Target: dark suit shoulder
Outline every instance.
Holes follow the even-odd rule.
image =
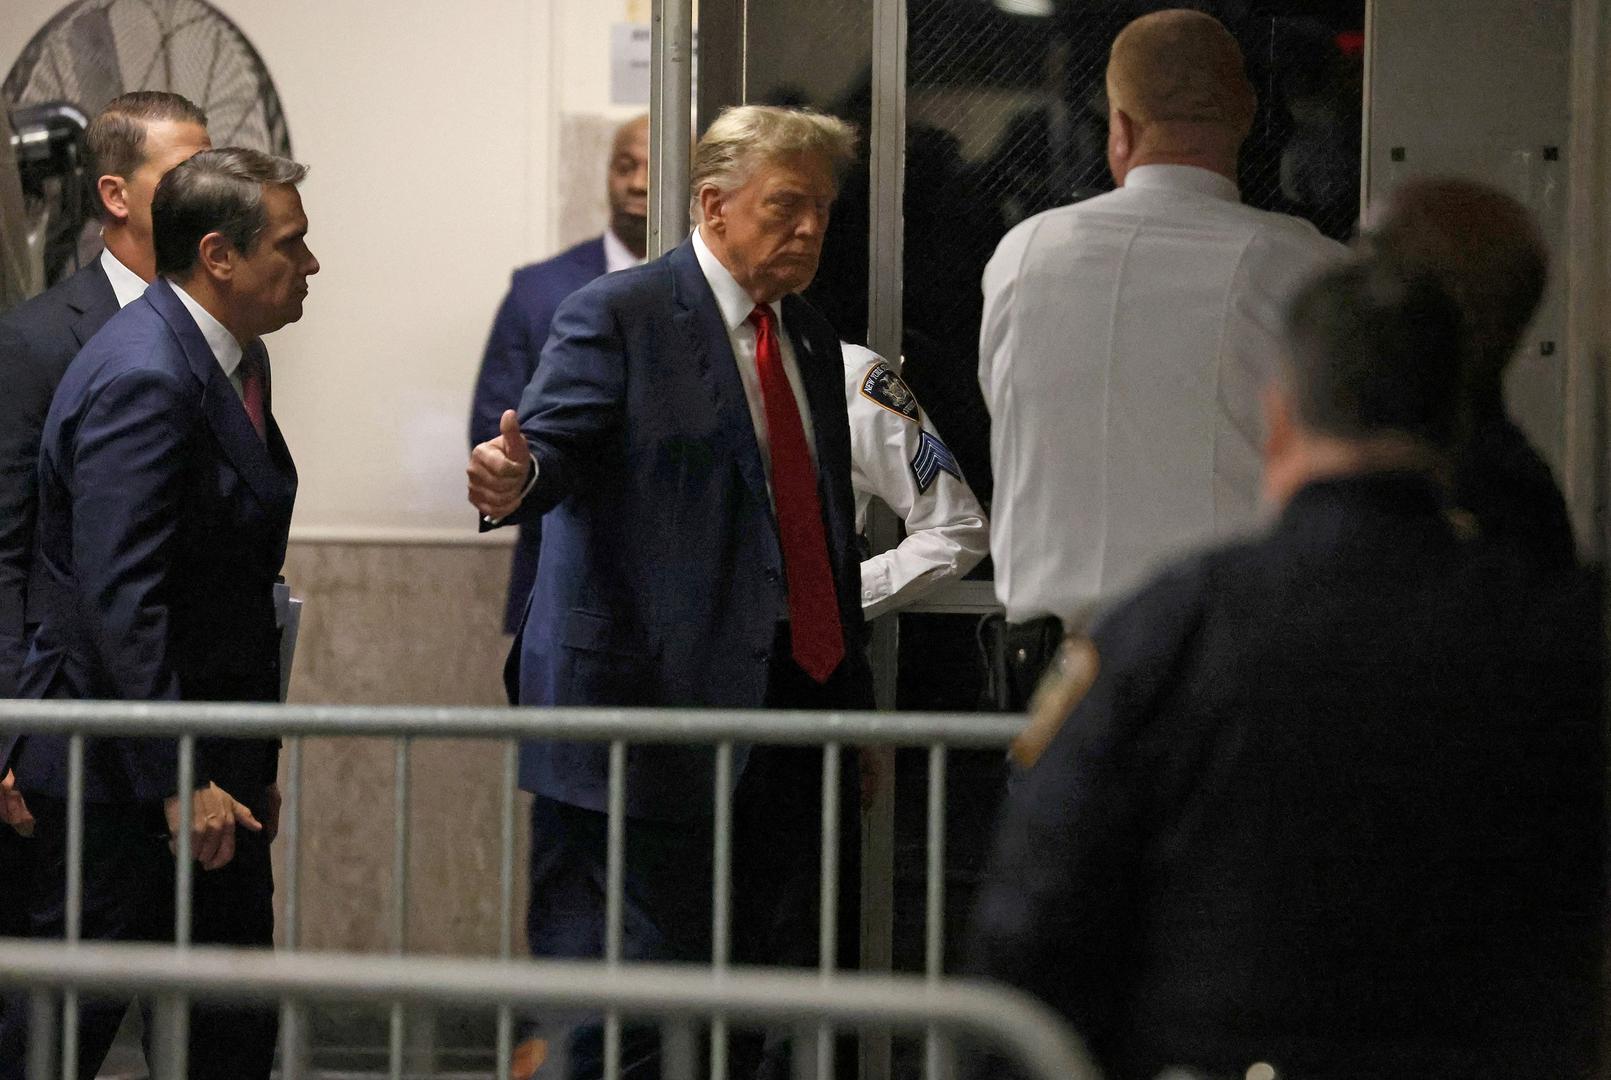
[[[595,237],[573,246],[549,258],[519,268],[512,274],[512,288],[516,291],[547,288],[567,282],[581,283],[604,273],[606,266],[602,237]]]
[[[103,310],[109,315],[116,310],[116,298],[102,268],[97,263],[83,269],[55,286],[0,315],[0,332],[6,345],[0,352],[0,366],[24,357],[32,364],[53,364],[57,374],[77,352],[81,344],[74,333],[74,325],[88,311]]]

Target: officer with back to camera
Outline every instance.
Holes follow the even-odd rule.
[[[1061,634],[1081,628],[1095,602],[1137,584],[1155,563],[1196,543],[1248,529],[1257,522],[1260,428],[1258,393],[1277,368],[1280,309],[1303,279],[1344,250],[1303,220],[1242,205],[1236,181],[1239,150],[1251,127],[1256,101],[1236,39],[1210,15],[1173,9],[1132,21],[1113,42],[1107,73],[1109,116],[1108,159],[1118,190],[1026,219],[1003,238],[985,272],[979,376],[992,421],[992,547],[997,595],[1005,609],[1007,703],[1020,707]]]

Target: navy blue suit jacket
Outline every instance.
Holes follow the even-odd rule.
[[[29,595],[37,506],[37,461],[41,434],[53,394],[69,364],[80,349],[119,308],[116,297],[98,259],[63,282],[0,316],[0,473],[0,698],[17,695],[18,677],[37,615],[31,613]]]
[[[535,379],[520,401],[521,426],[539,463],[539,477],[515,519],[547,514],[537,580],[512,657],[511,688],[521,705],[762,707],[766,699],[775,635],[788,610],[778,534],[752,421],[725,325],[689,242],[658,260],[597,279],[560,306]],[[871,683],[864,654],[849,438],[838,337],[832,327],[803,300],[785,299],[783,325],[791,336],[811,413],[818,458],[819,490],[846,647],[845,708],[871,708]],[[710,815],[714,757],[709,747],[634,747],[627,758],[627,810],[631,816],[676,820]],[[607,747],[537,742],[523,748],[522,786],[551,798],[599,811],[606,806]]]
[[[297,479],[287,448],[270,415],[267,446],[258,438],[233,387],[172,287],[160,279],[142,297],[114,316],[69,365],[47,416],[41,445],[37,565],[44,598],[40,624],[21,673],[21,694],[33,698],[275,701],[278,695],[278,635],[272,593],[284,556]],[[177,756],[174,741],[109,738],[86,743],[86,797],[92,801],[155,800],[176,792]],[[197,774],[249,802],[275,777],[277,746],[273,741],[198,738]],[[24,734],[0,746],[24,790],[62,797],[66,792],[65,738]]]
[[[568,296],[607,271],[607,263],[602,235],[574,246],[548,260],[517,270],[495,319],[479,371],[472,406],[469,433],[471,448],[498,435],[502,411],[516,407],[536,370],[538,358],[549,335],[555,311]],[[540,518],[522,524],[513,554],[505,614],[505,632],[517,632],[536,573],[541,534]]]

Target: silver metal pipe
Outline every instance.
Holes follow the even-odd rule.
[[[511,959],[515,900],[516,823],[519,743],[508,741],[504,748],[500,806],[500,863],[499,958],[506,960]],[[513,1048],[513,1018],[509,1006],[500,1006],[497,1016],[496,1055],[495,1080],[510,1080]]]
[[[302,1035],[305,1019],[305,1011],[299,1003],[291,998],[281,1002],[280,1037],[280,1080],[304,1080],[306,1075]]]
[[[179,823],[175,870],[175,914],[174,939],[176,951],[189,949],[193,934],[193,885],[196,862],[193,843],[194,799],[197,784],[194,733],[183,733],[178,739],[178,813]],[[166,1015],[170,1032],[166,1063],[173,1080],[183,1080],[188,1070],[189,1010],[187,997],[180,995],[159,1000],[154,1011],[159,1017]]]
[[[674,248],[688,233],[690,218],[689,190],[692,107],[693,53],[693,0],[653,0],[651,10],[650,187],[646,250],[652,259]]]
[[[69,737],[68,748],[67,862],[65,888],[64,937],[68,943],[77,943],[82,935],[84,818],[84,735],[75,733]],[[63,1000],[61,1063],[63,1077],[77,1078],[78,1070],[79,997],[75,991],[68,991]]]
[[[610,744],[607,805],[607,865],[605,943],[605,962],[611,969],[619,967],[622,955],[623,920],[624,916],[625,794],[626,744],[616,740]],[[620,1073],[621,1020],[619,1012],[612,1010],[606,1015],[604,1034],[604,1080],[618,1080]]]
[[[695,1080],[697,1068],[698,1041],[694,1027],[687,1020],[675,1020],[664,1023],[662,1031],[662,1074],[666,1080]]]
[[[300,947],[301,895],[302,868],[301,863],[302,786],[303,780],[303,739],[297,735],[287,739],[287,785],[282,797],[280,838],[284,852],[284,880],[285,900],[282,930],[282,940],[285,948],[294,950]]]
[[[823,746],[821,786],[821,825],[819,923],[819,972],[824,981],[832,978],[836,967],[838,938],[838,914],[840,818],[839,795],[843,749],[836,742]],[[834,1080],[834,1031],[830,1025],[824,1024],[817,1029],[815,1044],[815,1075],[821,1080]]]
[[[730,960],[731,936],[733,794],[734,788],[733,743],[723,742],[716,747],[715,754],[713,863],[712,968],[718,973],[727,971]],[[728,1072],[728,1025],[725,1017],[717,1013],[711,1023],[710,1080],[726,1080]]]
[[[928,784],[925,946],[925,974],[931,985],[938,984],[943,973],[945,878],[946,746],[937,742],[930,747]],[[925,1038],[925,1080],[944,1080],[946,1051],[937,1029],[931,1027]]]
[[[0,727],[60,735],[166,737],[197,731],[220,737],[300,736],[506,738],[607,742],[617,740],[671,744],[731,742],[782,745],[819,744],[830,741],[848,744],[919,745],[938,741],[957,748],[999,748],[1007,746],[1023,727],[1024,717],[997,714],[838,712],[745,710],[537,708],[470,708],[280,705],[195,702],[163,703],[0,699]]]
[[[636,965],[614,968],[596,962],[483,960],[340,954],[284,953],[194,946],[184,954],[160,945],[16,941],[0,952],[0,986],[55,990],[75,987],[90,993],[188,993],[199,998],[274,1002],[289,997],[310,1002],[386,1003],[400,1001],[479,1009],[502,1002],[518,1007],[622,1012],[626,1014],[698,1020],[719,1011],[744,1024],[876,1024],[913,1032],[935,1025],[1008,1050],[1038,1077],[1089,1080],[1099,1076],[1073,1034],[1050,1009],[1030,996],[995,984],[958,979],[935,983],[913,976],[868,976],[843,971],[827,984],[817,974],[736,970],[718,974],[676,965]]]
[[[186,1080],[188,1051],[188,1012],[186,991],[180,989],[162,994],[157,999],[152,1010],[154,1025],[149,1040],[156,1058],[152,1080]]]
[[[393,889],[390,930],[390,941],[393,954],[400,957],[406,954],[409,880],[409,833],[411,739],[405,736],[396,740],[394,746],[394,808]],[[402,1080],[407,1020],[402,1002],[394,1002],[390,1010],[389,1029],[388,1065],[390,1080]]]
[[[28,996],[29,1020],[29,1041],[27,1049],[27,1080],[54,1080],[54,1056],[52,1050],[55,1044],[56,1012],[54,996],[48,990],[35,990]],[[76,1080],[76,1072],[69,1075],[68,1080]]]

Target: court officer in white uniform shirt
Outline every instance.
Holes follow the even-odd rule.
[[[979,378],[992,420],[991,450],[995,479],[992,540],[997,595],[1006,610],[1008,683],[1031,687],[1056,640],[1088,618],[1093,603],[1132,587],[1157,562],[1206,539],[1237,533],[1257,522],[1262,434],[1259,394],[1277,370],[1279,318],[1286,300],[1315,270],[1346,253],[1305,221],[1244,206],[1235,181],[1238,152],[1251,127],[1256,101],[1237,42],[1219,22],[1200,12],[1171,9],[1134,20],[1114,41],[1106,74],[1110,114],[1108,159],[1118,190],[1026,219],[1005,236],[985,271]]]
[[[863,614],[869,619],[906,607],[944,582],[964,576],[988,554],[989,528],[983,509],[966,482],[956,460],[898,372],[875,351],[844,342],[843,353],[852,456],[852,485],[855,495],[858,532],[864,532],[871,499],[881,499],[904,523],[907,534],[897,547],[864,560],[861,566]]]

